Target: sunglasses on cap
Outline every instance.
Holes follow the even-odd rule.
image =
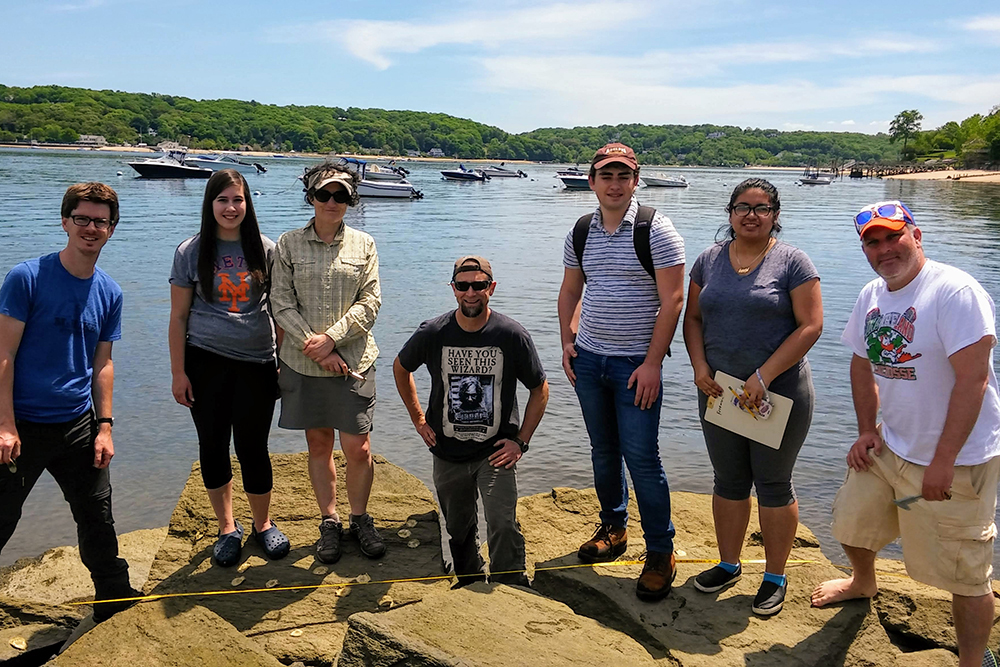
[[[452,284],[457,291],[462,292],[467,291],[470,287],[477,292],[486,290],[491,285],[491,281],[487,280],[480,281],[453,281]]]
[[[915,224],[912,213],[902,202],[896,201],[892,201],[872,205],[865,208],[854,217],[854,221],[857,233],[860,235],[866,225],[876,218],[888,220],[902,221],[906,224]]]
[[[321,203],[326,203],[332,198],[335,202],[341,204],[350,202],[351,196],[347,190],[339,189],[333,192],[323,189],[321,189],[314,192],[312,196],[317,201]]]

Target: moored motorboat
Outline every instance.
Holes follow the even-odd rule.
[[[653,174],[640,176],[641,180],[649,187],[679,187],[681,188],[688,187],[689,184],[684,176],[676,176],[653,172]]]
[[[186,156],[184,162],[189,165],[206,168],[216,171],[229,168],[234,169],[244,174],[250,174],[265,173],[266,169],[262,164],[254,163],[244,162],[233,156],[229,155],[219,155],[203,156],[199,155],[194,157]]]
[[[404,199],[421,199],[424,195],[405,179],[397,182],[375,181],[367,179],[367,170],[368,166],[366,161],[353,158],[341,158],[340,163],[351,167],[361,178],[358,188],[358,194],[363,197],[391,198]]]
[[[169,151],[161,157],[126,163],[132,168],[143,178],[160,179],[191,178],[209,178],[213,173],[212,169],[189,165],[185,164],[185,153],[181,151]]]
[[[482,169],[483,173],[492,178],[516,178],[527,177],[526,173],[520,170],[513,170],[505,168],[505,163],[501,163],[499,166],[493,165],[489,167]]]
[[[571,167],[564,170],[557,170],[555,174],[559,177],[566,176],[577,176],[581,175],[585,176],[588,175],[588,172],[577,167]]]
[[[375,181],[398,182],[404,180],[408,173],[404,169],[387,165],[382,165],[372,164],[366,166],[365,175],[365,179],[369,181]]]
[[[564,184],[566,189],[575,190],[586,190],[590,189],[589,179],[587,175],[562,175],[558,177]]]
[[[482,181],[489,180],[490,177],[485,174],[482,170],[476,169],[467,169],[460,163],[458,170],[445,170],[441,171],[442,176],[448,180],[475,181]]]
[[[803,185],[828,185],[832,183],[834,177],[833,174],[824,174],[815,169],[807,168],[803,173],[798,182]]]

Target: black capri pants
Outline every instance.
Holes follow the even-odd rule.
[[[791,480],[793,467],[810,428],[815,398],[810,366],[804,359],[798,366],[790,369],[774,380],[768,390],[790,398],[794,402],[780,447],[776,450],[704,420],[707,397],[702,391],[698,391],[700,420],[709,455],[714,469],[714,493],[725,500],[741,501],[749,498],[751,487],[755,487],[759,504],[764,507],[783,507],[796,502]]]
[[[231,437],[241,469],[244,491],[253,494],[265,494],[271,491],[274,482],[268,450],[268,438],[277,395],[277,369],[274,359],[264,363],[234,360],[191,345],[186,345],[185,371],[192,386],[194,402],[191,412],[198,434],[202,479],[208,490],[218,489],[230,482],[233,476],[229,451]]]

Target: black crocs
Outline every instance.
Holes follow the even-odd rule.
[[[272,519],[270,528],[258,533],[254,527],[252,534],[254,538],[264,551],[268,558],[272,560],[277,560],[286,556],[290,550],[290,542],[286,535],[278,528]]]
[[[230,567],[234,565],[239,561],[241,550],[244,529],[238,521],[235,522],[236,530],[232,532],[224,534],[220,534],[213,548],[213,559],[218,566],[225,567]]]

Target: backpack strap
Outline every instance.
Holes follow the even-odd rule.
[[[650,238],[651,222],[656,212],[654,208],[646,206],[639,206],[633,229],[633,243],[635,252],[640,263],[649,275],[655,280],[655,271],[651,251]]]
[[[583,269],[583,256],[589,232],[589,228],[594,214],[590,213],[579,218],[574,227],[573,232],[573,248],[578,261],[579,266],[584,278],[584,282],[586,282],[586,275]]]

